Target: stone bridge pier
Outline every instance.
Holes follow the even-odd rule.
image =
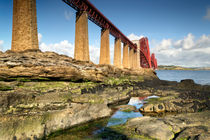
[[[37,25],[36,6],[36,0],[13,0],[13,20],[12,39],[12,45],[11,50],[15,52],[19,52],[29,50],[37,50],[39,49],[38,40]]]
[[[129,59],[129,48],[128,44],[125,44],[124,42],[123,51],[123,68],[130,68]]]
[[[134,58],[135,64],[134,63],[135,67],[136,68],[140,68],[141,67],[140,64],[140,44],[139,40],[133,40],[132,42],[136,44],[137,45],[137,49],[134,55],[135,55],[135,60]]]
[[[121,39],[116,38],[115,40],[114,51],[114,66],[118,67],[119,68],[123,67],[122,66],[121,53]]]
[[[110,32],[109,29],[102,29],[101,32],[101,40],[100,53],[100,57],[99,64],[106,64],[110,65],[111,64],[110,57],[110,47],[109,42],[110,44],[109,36]]]
[[[77,12],[76,15],[76,20],[75,37],[75,47],[74,58],[78,60],[85,61],[90,61],[89,52],[89,48],[88,31],[88,16],[87,12],[83,11],[79,12]]]

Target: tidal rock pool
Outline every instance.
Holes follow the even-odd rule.
[[[131,105],[136,107],[136,110],[132,111],[124,111],[120,109],[115,112],[111,117],[108,122],[107,127],[115,125],[118,125],[126,123],[127,120],[131,118],[141,117],[143,116],[139,111],[139,110],[143,105],[143,104],[147,102],[144,100],[151,98],[160,98],[157,96],[151,96],[147,97],[132,97],[129,102],[128,105]]]
[[[60,140],[60,139],[65,140],[76,139],[78,140],[83,139],[81,140],[88,139],[95,139],[98,134],[102,133],[105,129],[105,128],[109,128],[109,127],[126,123],[127,120],[131,118],[134,118],[144,116],[139,112],[139,108],[141,108],[146,101],[144,101],[150,98],[160,98],[157,96],[151,96],[147,97],[132,97],[129,102],[128,105],[129,106],[133,106],[136,108],[132,110],[127,109],[125,110],[119,107],[113,114],[110,118],[107,118],[92,122],[66,130],[57,132],[51,135],[48,139],[53,140]],[[97,139],[100,139],[98,136]]]

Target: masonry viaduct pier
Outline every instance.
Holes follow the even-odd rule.
[[[110,59],[110,53],[109,36],[110,34],[115,37],[114,50],[114,66],[121,68],[126,68],[137,69],[141,67],[146,68],[157,68],[157,59],[155,58],[155,54],[150,55],[148,39],[144,38],[135,41],[131,41],[108,19],[92,4],[87,0],[62,0],[68,5],[76,10],[76,16],[75,43],[75,47],[74,58],[78,60],[85,61],[90,61],[89,50],[88,27],[88,19],[90,20],[100,27],[101,27],[101,36],[100,53],[100,57],[99,64],[111,64]],[[12,41],[12,45],[11,50],[15,52],[19,52],[29,50],[39,50],[38,41],[37,25],[36,6],[36,0],[13,0],[13,24]],[[121,43],[123,43],[123,54],[121,51]],[[123,59],[121,61],[121,55],[123,55]]]

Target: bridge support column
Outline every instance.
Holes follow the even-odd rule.
[[[110,65],[110,49],[109,42],[110,44],[109,40],[109,36],[110,32],[109,29],[102,29],[101,32],[101,40],[100,55],[100,59],[99,64],[106,64]]]
[[[13,0],[13,20],[12,39],[12,43],[11,50],[15,52],[19,52],[29,50],[39,50],[38,40],[37,25],[36,6],[36,0]]]
[[[123,49],[123,68],[129,68],[129,49],[128,51],[129,47],[128,49],[128,44],[124,44]]]
[[[136,51],[137,55],[136,57],[138,58],[136,58],[137,60],[136,64],[136,68],[140,68],[140,41],[138,40],[133,40],[132,42],[136,44],[137,46],[137,51],[136,49],[137,53]]]
[[[134,54],[134,49],[130,48],[129,49],[129,64],[131,69],[135,68],[133,67],[134,65],[133,66],[134,62],[134,56],[133,58]]]
[[[134,51],[134,57],[133,55],[134,59],[133,57],[134,64],[133,65],[134,69],[137,69],[137,51]]]
[[[116,38],[115,40],[114,53],[114,66],[121,68],[122,67],[121,52],[121,39]]]
[[[137,46],[137,68],[138,68],[142,67],[140,65],[141,60],[140,62],[140,43],[138,43]]]
[[[76,15],[76,20],[75,43],[75,47],[74,58],[77,60],[86,61],[90,61],[89,52],[89,48],[88,31],[88,16],[87,12],[81,11],[82,12],[77,12]]]

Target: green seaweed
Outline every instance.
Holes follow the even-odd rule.
[[[104,127],[107,123],[108,122],[108,118],[104,118],[99,120],[98,120],[83,124],[64,130],[59,130],[55,132],[50,134],[47,138],[43,138],[43,140],[44,140],[48,139],[46,140],[63,139],[68,140],[72,139],[73,140],[73,139],[80,140],[87,139],[85,140],[89,139],[93,139],[91,138],[87,138],[89,137],[93,137],[92,134],[92,132],[99,129]]]
[[[0,91],[6,91],[13,90],[13,87],[3,84],[0,84]]]
[[[144,81],[144,77],[142,76],[123,76],[119,77],[115,78],[117,77],[111,77],[107,78],[104,82],[105,84],[115,86],[113,85],[118,85],[127,84],[132,85],[133,82],[140,82]]]

